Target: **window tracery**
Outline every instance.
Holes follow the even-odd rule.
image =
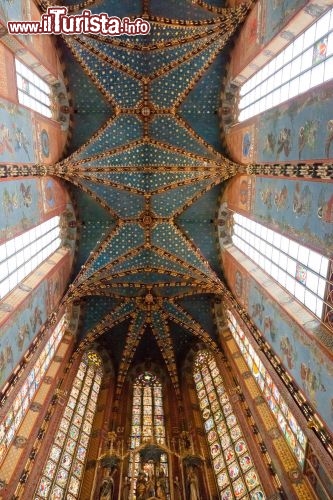
[[[245,120],[277,105],[331,79],[333,68],[333,9],[331,9],[294,40],[276,56],[244,83],[240,90],[239,117],[240,122]]]
[[[102,380],[102,361],[97,353],[88,353],[84,354],[73,383],[72,389],[47,460],[43,470],[42,475],[35,493],[35,500],[50,498],[73,500],[79,498],[80,489],[93,421],[96,410],[98,396]]]
[[[238,499],[242,498],[261,499],[266,498],[256,469],[243,434],[233,410],[220,373],[213,355],[208,350],[202,350],[196,356],[193,373],[196,390],[210,452],[211,459],[221,500]]]
[[[237,213],[233,213],[233,226],[232,243],[253,261],[320,319],[326,319],[329,323],[332,313],[332,304],[326,300],[328,280],[328,275],[331,263],[330,259],[252,220]]]
[[[165,445],[165,425],[163,403],[162,384],[155,375],[150,372],[145,371],[136,378],[133,388],[132,423],[131,430],[130,447],[133,451],[145,443],[153,443],[159,445]],[[131,457],[129,467],[129,476],[137,478],[139,474],[141,466],[141,462],[140,452],[134,453],[134,458]],[[166,453],[160,453],[159,466],[167,478],[168,475],[168,462]],[[149,465],[146,464],[147,474],[149,477]]]
[[[34,227],[20,235],[13,238],[0,245],[0,300],[2,299],[33,271],[46,259],[57,250],[61,243],[60,234],[60,216],[55,216]]]
[[[65,332],[66,324],[65,316],[63,316],[48,339],[44,348],[40,354],[34,366],[30,371],[25,381],[16,396],[9,410],[0,424],[0,462],[3,460],[20,426],[44,376],[51,362],[59,344]]]
[[[269,375],[266,369],[255,352],[235,318],[231,312],[227,310],[228,322],[229,328],[240,350],[264,397],[283,435],[302,469],[304,467],[307,439],[281,394]]]
[[[27,66],[17,59],[15,61],[16,75],[16,79],[18,91],[18,95],[19,103],[49,118],[52,118],[51,105],[51,87],[41,78],[37,74],[30,70]]]

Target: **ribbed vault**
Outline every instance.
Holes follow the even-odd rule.
[[[119,326],[123,324],[121,357],[117,360],[118,368],[117,389],[119,393],[140,341],[147,331],[152,335],[165,362],[175,389],[179,395],[177,368],[177,338],[174,333],[185,331],[187,337],[201,340],[215,348],[214,333],[207,327],[205,314],[195,318],[191,312],[190,298],[199,296],[203,300],[197,310],[206,310],[212,297],[223,294],[224,288],[219,271],[213,268],[206,256],[215,245],[210,226],[198,234],[202,213],[214,213],[217,199],[215,187],[236,173],[239,166],[226,158],[220,146],[217,110],[226,55],[224,48],[245,16],[250,5],[222,9],[211,3],[182,0],[166,4],[155,0],[150,3],[145,0],[139,9],[135,1],[128,13],[115,2],[104,2],[93,10],[123,17],[140,15],[151,22],[151,33],[146,36],[112,38],[100,36],[64,36],[62,41],[70,79],[75,75],[101,112],[94,117],[95,132],[86,140],[84,95],[79,96],[73,144],[85,139],[67,158],[54,166],[53,173],[74,185],[81,218],[84,222],[82,232],[85,248],[81,247],[80,259],[85,258],[64,300],[81,302],[90,320],[85,321],[78,349],[102,338],[110,344],[119,343]],[[107,222],[98,234],[98,242],[89,249],[88,239],[84,228],[95,227],[97,206],[102,207]],[[92,201],[85,206],[78,200],[86,194]],[[202,250],[199,240],[206,241]]]

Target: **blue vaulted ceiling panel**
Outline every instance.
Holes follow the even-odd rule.
[[[129,248],[138,246],[143,244],[145,240],[143,229],[138,224],[132,223],[122,225],[111,239],[103,250],[102,250],[83,275],[83,278],[87,278],[117,258],[127,253]]]
[[[121,71],[104,62],[94,54],[92,53],[77,41],[71,38],[67,42],[73,52],[79,57],[84,60],[85,65],[98,81],[98,83],[111,99],[113,98],[115,102],[118,106],[133,107],[142,99],[142,86],[140,82]]]
[[[211,184],[211,179],[205,179],[185,186],[181,186],[164,192],[153,196],[152,204],[152,208],[155,214],[159,216],[168,217],[172,216],[177,210],[184,206],[186,202],[190,201],[195,195],[200,193],[207,186]]]
[[[125,262],[122,262],[113,266],[112,269],[112,274],[125,271],[131,269],[137,269],[140,267],[151,267],[163,269],[167,269],[171,272],[175,272],[183,274],[192,276],[194,272],[187,267],[186,264],[182,265],[167,258],[167,256],[162,256],[152,249],[143,249],[137,254],[127,258]]]
[[[169,252],[187,262],[209,276],[213,276],[213,274],[209,267],[196,253],[190,245],[176,230],[171,224],[165,223],[161,223],[152,230],[152,243],[161,248],[165,248]]]
[[[149,129],[151,137],[162,142],[166,142],[176,147],[204,157],[215,161],[217,154],[211,151],[197,138],[181,124],[176,121],[173,116],[168,115],[163,116],[158,116],[153,119]]]
[[[197,72],[202,69],[209,58],[213,56],[220,46],[220,41],[218,40],[212,43],[209,47],[203,50],[198,54],[169,72],[154,81],[151,86],[151,98],[154,105],[163,108],[170,108],[175,104],[179,96],[183,93],[193,80]]]
[[[163,2],[159,0],[151,0],[151,4],[150,8],[153,15],[160,16],[168,18],[176,19],[195,20],[201,20],[210,19],[217,15],[212,13],[201,7],[192,2],[181,2],[178,0],[170,0],[167,2]]]
[[[86,180],[81,180],[82,185],[94,192],[98,196],[104,200],[114,212],[118,215],[125,218],[134,216],[136,217],[144,210],[145,204],[143,196],[138,194],[126,192],[109,186]]]
[[[93,140],[82,150],[78,154],[74,154],[73,158],[74,162],[80,159],[87,158],[114,148],[121,146],[134,140],[141,139],[143,130],[141,121],[134,116],[122,115],[121,116],[115,117],[109,125]]]
[[[221,89],[221,79],[224,75],[225,59],[225,55],[220,53],[213,62],[207,71],[202,77],[194,88],[188,95],[180,107],[180,114],[199,135],[207,142],[214,147],[217,151],[222,152],[222,147],[220,137],[220,124],[219,109],[221,105],[220,99]]]
[[[106,154],[103,158],[89,162],[89,165],[96,167],[114,167],[118,166],[122,169],[141,166],[142,167],[176,167],[186,167],[191,166],[198,167],[202,167],[202,159],[192,158],[185,152],[177,152],[168,150],[160,146],[153,144],[140,144],[133,147],[129,147],[123,151],[115,153]]]

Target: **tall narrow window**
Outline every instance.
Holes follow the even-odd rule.
[[[64,334],[66,325],[64,315],[55,328],[41,353],[36,361],[35,365],[28,374],[26,379],[16,396],[9,410],[0,422],[0,464],[5,456],[7,451],[11,444],[16,433],[20,426],[40,384],[50,364],[58,346]]]
[[[320,18],[268,63],[244,83],[240,90],[241,98],[239,104],[239,121],[243,121],[251,117],[275,106],[331,79],[333,75],[333,8]]]
[[[138,448],[140,449],[146,444],[165,444],[165,426],[161,383],[156,376],[149,372],[144,372],[138,376],[134,384],[133,391],[132,423],[131,430],[131,448],[134,452],[130,459],[129,470],[129,476],[136,479],[140,471],[144,471],[148,479],[151,475],[155,477],[162,471],[167,483],[168,473],[168,462],[166,453],[161,453],[159,457],[159,463],[151,464],[147,461],[142,460]]]
[[[97,400],[102,380],[102,360],[96,352],[91,351],[84,354],[75,378],[71,392],[50,451],[34,496],[36,500],[51,498],[71,500],[78,499],[80,494],[80,489],[91,431],[97,404]]]
[[[302,470],[304,466],[305,454],[307,440],[305,435],[296,421],[288,406],[257,355],[231,312],[227,310],[229,328],[243,356],[259,387],[265,398],[267,403],[275,418],[282,433],[295,456]]]
[[[20,103],[29,108],[47,117],[52,117],[51,108],[51,87],[35,73],[30,70],[27,66],[17,59],[15,61],[17,86],[18,90],[18,98]]]
[[[194,366],[194,379],[205,429],[209,446],[211,458],[221,500],[226,500],[234,498],[266,499],[262,486],[247,445],[225,389],[222,378],[213,356],[210,352],[203,350],[197,354]]]
[[[332,303],[325,302],[328,284],[327,278],[331,262],[328,258],[244,216],[234,213],[233,220],[234,220],[232,240],[234,245],[250,258],[320,319],[330,318],[332,314]]]
[[[43,262],[46,259],[57,250],[61,243],[59,222],[61,217],[56,216],[14,238],[11,239],[0,245],[0,300],[4,297]]]

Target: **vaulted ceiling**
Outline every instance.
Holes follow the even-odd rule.
[[[226,158],[221,147],[218,112],[222,80],[227,57],[226,45],[246,14],[248,6],[243,5],[234,9],[217,8],[218,1],[142,1],[104,1],[91,9],[95,12],[104,12],[121,17],[143,17],[151,23],[150,35],[132,37],[64,36],[61,43],[74,107],[73,132],[69,146],[71,154],[55,167],[56,173],[73,185],[81,227],[77,253],[76,276],[65,299],[81,302],[83,315],[80,337],[81,349],[98,338],[109,350],[117,367],[119,392],[132,362],[143,357],[163,358],[177,393],[179,389],[177,365],[194,339],[199,339],[215,348],[215,331],[211,308],[212,297],[221,295],[224,290],[215,239],[214,218],[223,181],[236,173],[238,166]]]

